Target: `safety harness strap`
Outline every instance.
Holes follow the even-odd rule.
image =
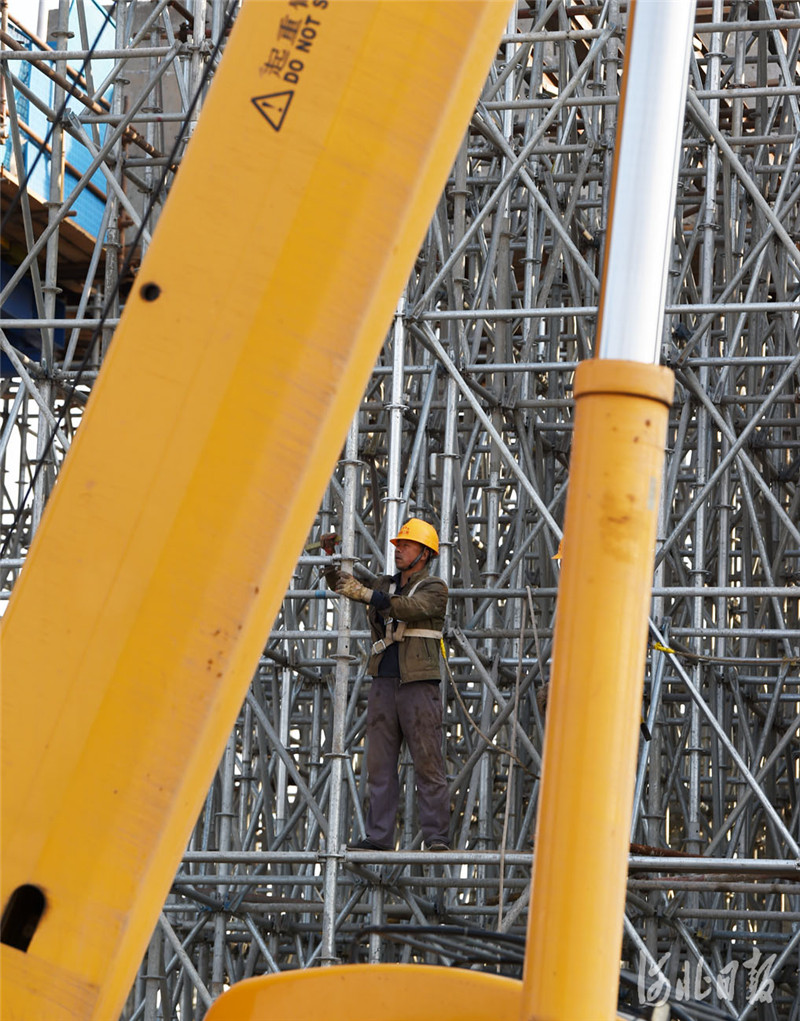
[[[401,621],[396,623],[392,618],[386,623],[386,636],[373,644],[371,650],[373,655],[384,651],[391,645],[402,641],[407,637],[415,637],[441,639],[443,634],[441,630],[407,627],[406,622]],[[419,579],[412,586],[406,595],[411,596],[424,579]],[[390,597],[396,590],[396,584],[394,580],[390,583],[389,592]]]

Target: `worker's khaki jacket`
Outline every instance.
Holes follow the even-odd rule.
[[[428,630],[441,633],[444,624],[448,595],[447,585],[441,578],[431,576],[427,567],[415,573],[408,585],[390,596],[391,610],[381,611],[370,605],[366,608],[372,635],[373,645],[386,638],[386,618],[405,624],[408,630]],[[440,639],[405,635],[399,643],[400,682],[439,679]],[[393,582],[398,586],[400,578],[398,574],[381,576],[373,588],[388,593]],[[368,673],[374,676],[378,673],[382,651],[373,651],[368,662]],[[400,630],[395,623],[395,633]]]

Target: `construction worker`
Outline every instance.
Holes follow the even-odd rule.
[[[390,541],[394,544],[397,573],[379,577],[374,588],[368,588],[347,572],[327,572],[329,584],[333,582],[338,593],[352,600],[365,603],[373,642],[368,667],[372,679],[368,699],[366,755],[369,798],[365,839],[349,846],[358,849],[386,850],[394,848],[396,819],[400,794],[398,768],[402,740],[406,740],[414,765],[419,816],[426,850],[449,850],[450,803],[442,747],[442,711],[439,662],[442,631],[449,592],[443,580],[430,574],[430,562],[438,555],[439,541],[435,527],[418,518],[410,518]]]

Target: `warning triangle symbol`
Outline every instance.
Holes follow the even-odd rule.
[[[294,94],[293,90],[253,97],[251,100],[256,108],[276,132],[280,130]]]

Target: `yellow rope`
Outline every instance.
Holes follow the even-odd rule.
[[[654,650],[702,662],[717,663],[736,665],[740,665],[745,662],[749,662],[761,664],[778,664],[790,666],[798,665],[800,658],[796,657],[764,658],[743,659],[739,657],[716,657],[705,654],[694,653],[687,650],[676,649],[668,646],[658,641],[654,641],[651,646]]]

